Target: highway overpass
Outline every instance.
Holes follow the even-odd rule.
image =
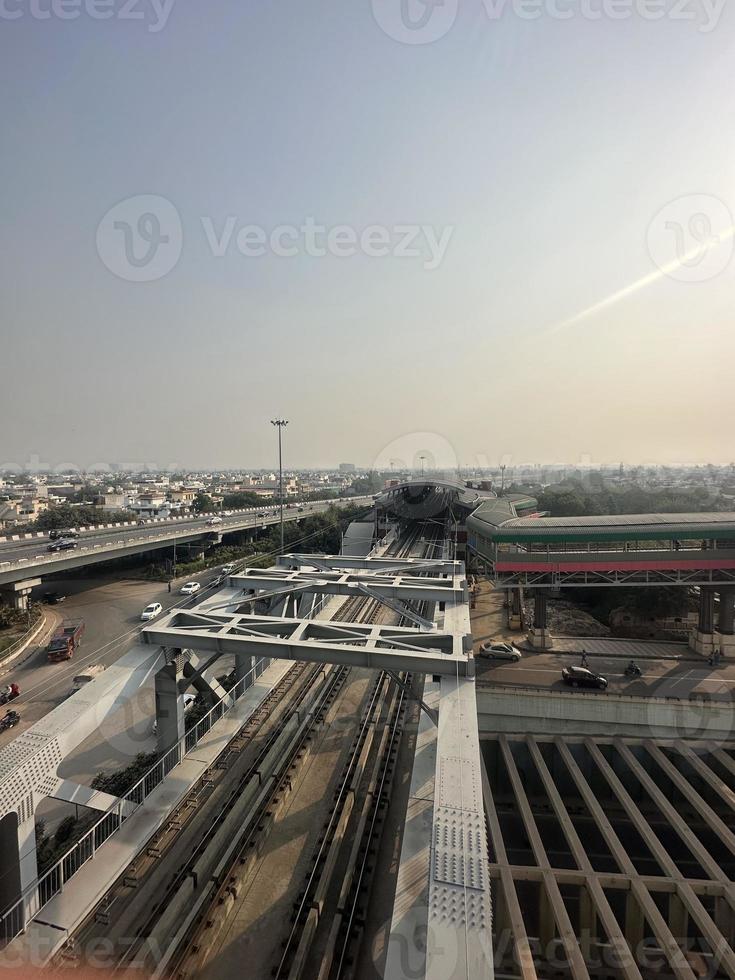
[[[206,541],[233,532],[275,525],[280,520],[278,507],[270,506],[233,511],[214,527],[208,524],[211,515],[193,518],[155,519],[139,524],[81,529],[75,550],[60,552],[48,552],[49,536],[13,535],[0,542],[0,588],[21,597],[24,591],[24,583],[48,575],[114,559],[184,544]],[[334,506],[343,507],[355,504],[372,505],[372,497],[355,497],[337,500],[312,502],[284,508],[284,522],[294,522]]]

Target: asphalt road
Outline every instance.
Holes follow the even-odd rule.
[[[64,593],[68,598],[60,605],[49,608],[56,620],[82,618],[85,622],[85,632],[81,647],[69,662],[54,664],[47,662],[46,643],[39,644],[18,664],[12,664],[0,675],[3,686],[13,680],[20,685],[21,695],[12,705],[21,714],[21,723],[9,732],[0,735],[0,746],[5,744],[62,702],[71,693],[73,678],[91,664],[110,665],[127,652],[134,643],[142,626],[140,615],[144,606],[157,600],[165,607],[193,603],[206,595],[205,588],[191,599],[180,594],[179,590],[184,581],[179,579],[170,595],[166,584],[157,582],[107,577],[102,579],[75,579],[43,586],[38,591],[42,593],[53,589]],[[205,586],[217,577],[217,570],[209,570],[193,577]],[[150,690],[146,713],[152,725],[153,694]],[[128,725],[139,722],[137,717],[128,719]]]
[[[606,677],[609,682],[608,692],[599,692],[601,697],[610,692],[645,697],[689,698],[692,694],[731,701],[735,696],[735,664],[719,669],[712,669],[708,665],[700,666],[688,660],[634,658],[643,670],[642,678],[630,678],[625,675],[626,658],[619,656],[609,657],[592,655],[587,658],[590,669]],[[562,666],[582,664],[578,654],[524,652],[522,660],[515,665],[479,658],[478,663],[478,681],[515,686],[529,686],[571,691],[561,680]],[[620,641],[622,649],[626,641]]]

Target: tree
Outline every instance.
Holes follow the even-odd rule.
[[[243,491],[224,494],[223,503],[223,507],[227,509],[242,509],[259,505],[262,501],[261,497],[255,493]]]
[[[210,513],[216,509],[214,502],[210,496],[203,492],[199,492],[196,496],[192,504],[192,509],[198,513]]]

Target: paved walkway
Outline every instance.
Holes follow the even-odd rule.
[[[68,936],[101,899],[108,888],[119,876],[168,818],[173,810],[186,795],[276,684],[284,677],[293,664],[286,661],[274,661],[240,699],[235,707],[210,730],[181,764],[177,767],[154,789],[145,802],[75,875],[66,884],[63,891],[46,904],[24,934],[15,939],[0,955],[0,966],[8,964],[19,967],[23,964],[38,966],[47,961],[63,944]]]
[[[669,641],[653,641],[619,638],[576,637],[553,636],[553,649],[547,652],[558,654],[581,654],[584,650],[588,655],[603,656],[607,658],[617,657],[629,660],[688,660],[701,664],[705,659],[690,649],[686,643]],[[520,646],[525,649],[531,649],[524,641]]]

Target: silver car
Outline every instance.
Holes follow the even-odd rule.
[[[480,648],[480,653],[485,656],[494,659],[506,661],[515,663],[521,660],[522,654],[515,646],[509,643],[501,643],[486,642]]]

